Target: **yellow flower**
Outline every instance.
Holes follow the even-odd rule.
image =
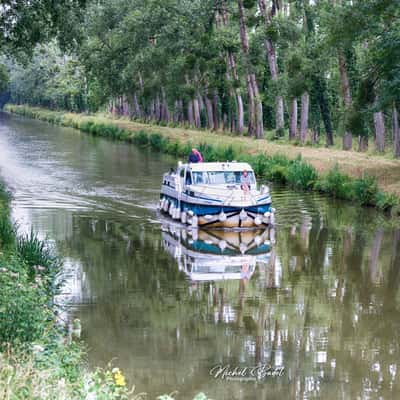
[[[114,375],[114,379],[117,386],[126,386],[126,383],[124,375],[118,370],[117,370]]]

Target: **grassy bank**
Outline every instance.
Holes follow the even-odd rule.
[[[60,274],[62,265],[45,242],[38,240],[34,234],[19,236],[10,219],[9,206],[10,196],[0,184],[0,398],[6,400],[25,400],[29,399],[52,400],[109,400],[140,399],[145,397],[140,394],[135,394],[132,383],[126,381],[123,373],[118,368],[98,369],[90,372],[85,365],[85,353],[81,344],[70,336],[56,321],[57,306],[54,302],[54,296],[59,290]],[[196,400],[208,400],[204,394],[198,394]],[[174,400],[169,395],[162,395],[159,399]]]
[[[134,143],[139,146],[148,147],[155,151],[161,151],[179,157],[186,158],[193,146],[198,147],[207,161],[222,160],[235,160],[247,161],[252,165],[257,175],[268,180],[285,183],[299,190],[316,190],[336,198],[347,200],[363,205],[376,207],[384,211],[397,210],[400,196],[400,161],[358,153],[321,148],[299,147],[291,145],[281,145],[261,140],[257,141],[252,138],[232,136],[212,132],[188,130],[143,124],[124,119],[114,119],[108,116],[98,115],[93,116],[60,112],[26,106],[7,105],[6,111],[64,126],[70,126],[91,134]]]

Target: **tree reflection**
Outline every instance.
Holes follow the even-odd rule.
[[[332,228],[330,217],[323,213],[313,215],[305,213],[290,226],[283,226],[276,231],[276,244],[269,243],[268,252],[260,254],[254,269],[250,258],[235,266],[235,259],[249,255],[241,253],[240,244],[246,242],[246,248],[255,250],[254,237],[246,236],[236,240],[207,235],[173,234],[171,243],[166,244],[165,231],[161,235],[158,227],[141,226],[113,220],[95,222],[90,218],[75,218],[74,235],[59,244],[70,257],[81,264],[84,297],[81,302],[90,306],[80,308],[78,313],[83,321],[83,334],[95,362],[106,362],[117,356],[120,364],[139,388],[148,390],[150,380],[155,393],[177,388],[188,395],[202,389],[216,398],[261,398],[271,393],[280,398],[370,398],[372,393],[377,396],[391,397],[398,392],[397,362],[400,352],[397,336],[400,327],[399,304],[400,229],[366,229],[365,220],[354,218],[350,227],[336,218]],[[262,363],[285,367],[285,375],[256,386],[244,386],[239,382],[231,382],[228,389],[208,376],[209,368],[218,363],[237,365],[254,365]],[[213,266],[204,259],[203,243],[230,260],[223,272],[232,274],[231,279],[193,280],[193,268],[207,268],[207,273],[213,273]]]

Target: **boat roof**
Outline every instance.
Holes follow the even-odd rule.
[[[214,171],[241,171],[245,170],[249,171],[253,171],[252,167],[248,163],[242,162],[236,162],[233,161],[229,162],[206,162],[196,163],[182,164],[189,167],[192,171],[206,172],[209,171],[213,172]]]

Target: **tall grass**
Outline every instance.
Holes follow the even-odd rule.
[[[15,242],[15,227],[12,223],[9,217],[9,204],[11,197],[10,193],[6,190],[4,186],[0,182],[0,251],[3,249],[7,249],[13,246]]]

